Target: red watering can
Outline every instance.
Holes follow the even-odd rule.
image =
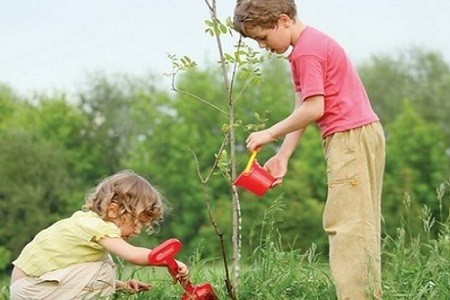
[[[260,166],[256,160],[257,151],[253,151],[251,155],[246,167],[242,173],[241,173],[233,183],[237,186],[242,187],[250,191],[259,196],[263,196],[270,188],[275,180],[275,178],[264,169]]]
[[[178,239],[172,238],[167,240],[152,250],[148,256],[148,260],[151,265],[162,266],[168,266],[169,272],[175,277],[178,273],[178,265],[174,257],[180,250],[182,246],[181,242]],[[185,291],[181,299],[184,300],[217,300],[217,296],[216,296],[212,287],[209,283],[205,283],[198,285],[194,285],[188,280],[184,281],[179,281]]]

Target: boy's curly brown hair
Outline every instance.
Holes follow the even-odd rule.
[[[242,36],[247,37],[246,32],[248,28],[260,27],[264,29],[272,29],[276,27],[281,14],[285,14],[293,20],[295,20],[297,13],[296,5],[294,0],[238,0],[235,8],[233,21],[234,29],[239,32]]]

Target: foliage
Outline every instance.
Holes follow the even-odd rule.
[[[284,250],[285,248],[282,244],[280,235],[276,225],[279,218],[279,212],[286,209],[279,200],[274,200],[276,201],[265,210],[258,232],[259,242],[243,275],[243,285],[248,287],[253,286],[257,286],[260,288],[244,289],[240,295],[240,299],[334,299],[335,297],[333,284],[329,276],[329,272],[324,264],[320,260],[316,252],[316,245],[312,244],[310,248],[303,253],[297,249],[290,249]]]
[[[128,146],[133,135],[132,129],[134,125],[130,117],[130,112],[135,100],[133,86],[127,77],[111,80],[103,76],[98,75],[97,77],[93,78],[87,87],[79,93],[78,106],[87,120],[83,138],[83,143],[85,148],[89,154],[84,159],[87,163],[84,173],[85,179],[92,182],[112,173],[116,171],[122,167],[122,160],[126,159],[128,151]]]
[[[0,231],[0,244],[5,246],[11,252],[13,257],[17,256],[20,250],[37,232],[41,228],[45,227],[67,214],[70,207],[70,202],[67,196],[71,189],[67,167],[67,163],[60,145],[44,140],[36,140],[31,133],[19,128],[12,128],[1,132],[0,152],[3,156],[0,160],[0,200],[0,217],[3,221]]]
[[[6,269],[9,264],[11,257],[11,252],[7,249],[4,247],[0,246],[0,271],[2,271]]]
[[[445,136],[436,124],[426,122],[413,108],[407,100],[403,105],[403,112],[399,114],[396,120],[387,126],[387,154],[383,201],[384,201],[383,210],[387,230],[391,235],[399,225],[400,219],[395,217],[401,215],[406,207],[417,213],[424,204],[433,208],[431,212],[436,213],[440,207],[435,205],[434,189],[441,181],[449,175],[450,158],[446,154]],[[411,229],[417,229],[421,224],[410,224]],[[399,205],[403,199],[407,200],[407,206]],[[405,199],[404,193],[408,195]]]
[[[437,199],[440,204],[445,203],[446,211],[441,204],[438,213],[433,213],[426,205],[418,215],[412,212],[408,213],[395,235],[387,235],[383,243],[384,252],[383,259],[385,272],[383,277],[384,281],[384,299],[445,299],[450,293],[450,275],[448,271],[450,267],[450,211],[448,207],[449,203],[450,181],[446,181],[439,186]],[[423,228],[415,229],[411,228],[408,224],[421,222]],[[430,234],[437,231],[436,235]]]
[[[448,148],[450,141],[450,128],[447,124],[450,114],[450,104],[446,97],[450,91],[450,67],[441,54],[413,48],[402,52],[396,56],[376,55],[369,61],[359,66],[359,72],[366,87],[374,108],[380,116],[383,122],[387,124],[393,122],[403,109],[402,104],[403,100],[408,99],[416,110],[426,121],[438,124],[445,134]]]
[[[201,104],[182,95],[177,95],[170,99],[162,94],[158,96],[141,93],[139,109],[135,111],[135,117],[139,113],[137,123],[143,124],[148,133],[140,135],[139,140],[131,141],[135,151],[130,153],[130,159],[126,162],[126,166],[146,174],[151,174],[153,182],[161,189],[176,213],[169,216],[163,230],[164,234],[170,236],[183,236],[185,243],[189,244],[192,239],[197,236],[200,229],[207,222],[201,185],[196,175],[196,168],[191,151],[194,151],[203,168],[209,166],[214,159],[214,154],[210,149],[219,149],[223,136],[220,120],[214,110],[205,109]],[[200,72],[193,70],[181,79],[180,87],[189,86],[191,90],[198,91],[201,96],[208,92],[207,98],[218,103],[221,96],[218,90],[210,87],[218,84],[217,76],[213,76],[207,72]],[[213,184],[211,189],[214,199],[218,195],[223,195],[227,193],[226,186],[220,182]],[[177,226],[176,223],[183,224],[189,224],[189,226]]]
[[[16,107],[21,101],[21,100],[17,98],[12,89],[6,86],[7,85],[1,85],[0,83],[0,110],[2,113],[0,116],[0,130],[3,130],[6,126],[8,118],[9,119],[12,117],[16,109]]]

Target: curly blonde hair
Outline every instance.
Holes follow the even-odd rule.
[[[96,213],[103,219],[107,221],[112,221],[108,216],[108,205],[115,202],[119,208],[118,213],[118,217],[122,217],[126,214],[130,214],[136,224],[140,223],[145,226],[148,233],[151,233],[158,229],[163,220],[163,216],[167,208],[161,195],[147,180],[140,176],[129,170],[123,170],[102,180],[87,196],[83,208],[84,211],[92,211]]]
[[[285,14],[294,21],[297,15],[296,5],[294,0],[238,0],[235,8],[233,21],[234,29],[239,32],[242,36],[247,37],[246,31],[250,28],[260,27],[264,29],[272,29],[276,27],[281,14]]]

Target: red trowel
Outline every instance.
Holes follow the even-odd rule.
[[[182,246],[181,242],[178,239],[172,238],[167,240],[152,250],[148,256],[148,260],[151,265],[162,266],[168,266],[169,272],[175,277],[178,273],[178,265],[174,257],[180,250]],[[216,296],[212,287],[209,283],[205,283],[198,285],[193,285],[189,280],[185,280],[187,281],[180,282],[185,291],[181,299],[184,300],[217,300],[217,296]]]

